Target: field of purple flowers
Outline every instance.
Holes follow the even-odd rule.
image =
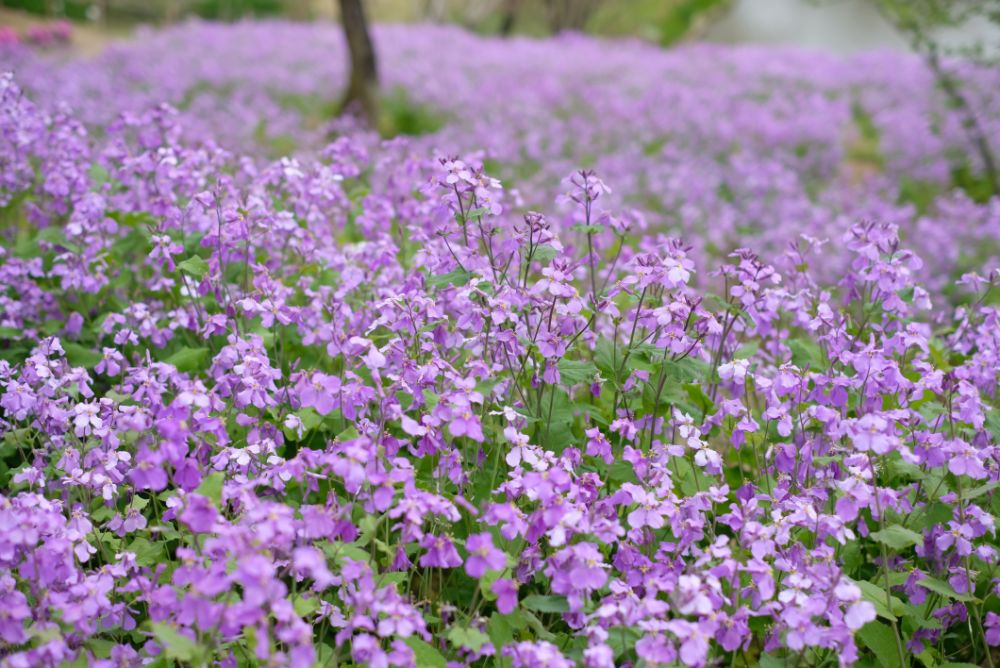
[[[379,27],[376,34],[395,137],[389,140],[329,114],[347,75],[339,32],[333,26],[278,23],[190,24],[141,35],[90,60],[8,44],[0,50],[0,356],[0,666],[499,666],[953,667],[994,665],[1000,655],[1000,589],[995,514],[1000,513],[1000,198],[991,196],[961,122],[918,58],[889,52],[846,57],[775,48],[692,46],[669,52],[637,43],[564,36],[542,41],[480,37],[449,27]],[[1000,73],[953,63],[989,137],[1000,137]]]

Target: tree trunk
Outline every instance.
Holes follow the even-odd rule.
[[[504,36],[509,36],[513,31],[516,21],[518,0],[505,0],[502,11],[501,23],[499,29],[500,34]]]
[[[580,31],[584,29],[589,19],[598,7],[601,0],[546,0],[545,5],[547,11],[550,28],[553,33],[558,33],[564,30],[573,30]]]
[[[443,22],[446,18],[447,12],[446,3],[442,0],[425,0],[422,19],[437,23]]]
[[[378,78],[375,52],[363,6],[361,0],[339,0],[341,20],[350,58],[350,67],[349,82],[341,106],[341,112],[357,112],[373,129],[378,125]]]

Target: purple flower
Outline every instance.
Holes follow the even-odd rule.
[[[859,451],[873,451],[879,454],[884,454],[890,451],[894,443],[894,438],[886,434],[888,423],[884,418],[874,414],[867,414],[855,422],[851,430],[852,439],[855,446]]]
[[[604,586],[608,578],[603,556],[593,543],[579,543],[556,552],[549,560],[545,572],[552,580],[551,588],[554,592],[566,595],[571,598],[571,609],[578,607],[580,597]]]
[[[613,457],[611,444],[603,432],[599,428],[594,428],[588,429],[584,432],[588,439],[586,447],[586,454],[590,456],[598,457],[604,460],[607,465],[613,463]]]
[[[495,571],[502,570],[507,564],[507,558],[504,552],[494,547],[490,534],[486,533],[468,535],[465,546],[469,555],[465,562],[465,569],[470,577],[479,578],[487,571]]]
[[[464,410],[453,417],[449,425],[449,430],[452,436],[458,438],[464,436],[482,444],[484,438],[480,422],[478,417],[468,410]]]
[[[299,396],[302,406],[314,408],[320,415],[327,415],[340,406],[341,381],[338,377],[318,372],[314,372],[311,376],[303,378],[297,386]]]
[[[705,665],[709,647],[708,641],[712,636],[698,624],[682,620],[673,620],[667,623],[668,628],[680,639],[679,657],[684,665],[697,667]]]
[[[105,374],[109,376],[116,376],[120,374],[125,363],[125,359],[123,355],[115,349],[104,347],[101,359],[95,367],[96,372]]]
[[[935,540],[935,544],[938,549],[945,552],[950,547],[955,546],[956,552],[962,556],[969,556],[972,552],[972,540],[975,535],[973,529],[968,525],[953,521],[950,521],[947,530],[942,532]]]
[[[314,581],[316,589],[320,591],[339,581],[328,569],[325,556],[317,548],[309,546],[295,548],[293,555],[293,563],[296,570],[304,576],[308,577]]]
[[[160,491],[166,488],[168,482],[168,478],[160,459],[155,453],[143,448],[139,452],[136,458],[136,464],[129,473],[130,478],[135,486],[135,490],[147,490]]]
[[[281,599],[285,594],[285,586],[281,581],[274,579],[275,565],[271,560],[261,555],[249,555],[242,558],[238,564],[234,576],[234,580],[239,583],[243,591],[243,601],[248,605],[256,608],[273,601]]]
[[[8,591],[0,596],[0,637],[6,644],[17,645],[25,641],[27,637],[23,622],[31,617],[31,612],[26,598],[20,591]],[[3,580],[9,580],[9,576],[4,576]],[[9,586],[13,587],[13,581],[9,581]]]
[[[462,560],[452,542],[447,536],[435,536],[428,534],[419,543],[427,551],[419,558],[419,566],[427,568],[453,568],[462,564]]]
[[[511,645],[506,646],[503,651],[505,655],[511,657],[513,668],[532,668],[536,667],[555,668],[573,668],[573,662],[567,659],[558,649],[555,645],[544,641],[522,641]]]
[[[192,494],[187,497],[184,509],[178,518],[193,531],[197,533],[209,533],[214,531],[219,516],[218,512],[210,500],[203,496],[196,494]]]
[[[956,158],[974,181],[984,175],[960,111],[949,107],[921,59],[885,53],[841,57],[712,46],[670,54],[578,36],[529,42],[484,39],[438,26],[377,26],[376,35],[396,82],[448,119],[441,133],[386,141],[347,116],[321,125],[297,102],[312,80],[330,80],[327,29],[300,23],[173,26],[90,61],[43,53],[64,29],[38,28],[24,39],[0,28],[0,69],[20,74],[0,74],[0,216],[15,223],[0,251],[0,443],[10,484],[0,492],[0,655],[5,666],[146,665],[163,655],[171,632],[198,639],[197,661],[214,665],[310,666],[332,655],[379,668],[415,665],[436,651],[449,666],[500,663],[520,667],[714,666],[742,654],[856,665],[878,660],[863,639],[877,612],[854,581],[858,556],[880,554],[876,526],[902,524],[924,533],[889,555],[888,569],[909,574],[890,588],[908,610],[938,599],[925,580],[931,574],[962,595],[986,586],[998,557],[993,481],[1000,475],[995,419],[1000,372],[1000,269],[980,269],[1000,248],[999,200],[973,197],[956,186]],[[942,644],[955,662],[982,658],[967,602],[947,600],[930,611],[935,629],[898,626],[913,652]],[[501,615],[517,616],[521,586],[564,612],[539,616],[504,642],[460,587],[471,577]],[[986,129],[1000,124],[998,72],[949,59]],[[877,167],[858,165],[852,144],[877,136]],[[898,190],[902,182],[927,185],[919,216]],[[551,178],[584,159],[605,172],[576,171],[563,188]],[[1000,617],[984,609],[986,643],[1000,645]],[[486,78],[510,98],[499,107],[474,84]],[[294,157],[270,159],[277,137],[295,144]],[[484,171],[495,161],[513,181],[508,189]],[[434,156],[434,144],[463,146],[466,156]],[[574,641],[561,647],[542,640],[550,630]],[[184,57],[210,43],[216,59]],[[435,69],[459,50],[463,67]],[[594,109],[578,114],[581,90]]]
[[[984,626],[986,633],[986,642],[991,646],[1000,646],[1000,616],[992,612],[987,612],[984,621]]]
[[[981,461],[977,450],[969,444],[961,441],[951,441],[948,447],[950,454],[948,461],[948,470],[955,475],[964,475],[977,480],[987,478],[988,474]]]
[[[876,612],[874,607],[869,601],[858,601],[851,604],[845,613],[844,618],[845,623],[848,628],[855,631],[861,628],[866,624],[876,618]]]
[[[498,611],[502,614],[510,614],[518,606],[518,588],[515,582],[508,578],[499,578],[492,583],[491,590],[497,597],[496,603]]]
[[[664,527],[664,516],[665,512],[655,495],[635,485],[628,484],[622,488],[629,493],[633,502],[639,504],[638,508],[630,512],[627,518],[630,526],[637,529],[647,526],[652,529],[658,529]]]

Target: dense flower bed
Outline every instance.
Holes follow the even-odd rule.
[[[914,59],[888,53],[841,59],[811,53],[699,46],[668,53],[637,44],[564,37],[547,41],[485,39],[446,28],[384,28],[377,33],[386,80],[445,119],[435,133],[386,141],[339,121],[331,144],[321,112],[343,79],[336,30],[271,22],[228,27],[194,24],[150,34],[92,60],[66,61],[9,47],[0,79],[0,434],[0,665],[193,665],[772,666],[990,664],[1000,637],[1000,593],[994,515],[1000,508],[997,272],[1000,201],[983,196],[959,116],[936,96],[930,76]],[[987,128],[1000,129],[998,75],[960,65]],[[297,156],[269,160],[280,135]]]
[[[70,42],[73,34],[72,25],[65,21],[54,21],[56,22],[36,24],[24,30],[20,33],[12,27],[0,25],[0,49],[19,48],[23,46],[44,47],[62,46]]]

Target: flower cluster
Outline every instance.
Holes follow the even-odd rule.
[[[274,160],[242,145],[218,99],[296,133],[295,118],[265,102],[298,65],[311,27],[192,24],[101,56],[116,76],[15,52],[28,94],[10,73],[0,77],[0,625],[0,666],[266,665],[477,666],[803,666],[991,664],[1000,639],[1000,591],[995,514],[1000,511],[999,273],[981,267],[998,253],[998,199],[973,200],[935,170],[953,159],[962,137],[916,65],[903,58],[889,80],[833,58],[803,55],[801,65],[762,51],[699,49],[667,54],[570,37],[524,44],[496,76],[525,78],[517,63],[563,49],[579,58],[547,58],[542,85],[508,87],[533,103],[497,108],[458,96],[463,116],[431,136],[385,140],[345,123],[331,144]],[[496,60],[491,41],[447,30],[469,48],[469,69],[435,77],[443,28],[392,28],[388,57],[413,61],[396,75],[430,100]],[[858,176],[841,150],[843,124],[861,115],[885,134],[878,170]],[[248,76],[241,55],[258,34],[290,47],[281,60]],[[185,70],[187,39],[222,50],[211,74]],[[660,82],[687,67],[734,86]],[[898,191],[903,181],[926,183],[932,201],[919,204]],[[75,110],[55,101],[53,84],[75,80],[62,91]],[[599,169],[571,171],[584,152]],[[563,63],[578,77],[559,84]],[[919,134],[892,136],[905,122]]]
[[[21,33],[9,26],[0,26],[0,50],[19,47],[21,45],[28,45],[36,47],[49,47],[65,45],[71,41],[73,33],[72,25],[68,21],[59,20],[48,23],[41,23],[30,26]]]

